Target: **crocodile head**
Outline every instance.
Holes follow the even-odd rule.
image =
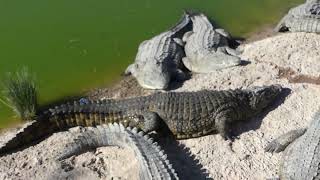
[[[137,80],[142,87],[149,89],[166,89],[168,86],[171,79],[171,75],[169,72],[168,66],[161,62],[156,62],[156,64],[151,63],[147,63],[143,66],[141,68],[137,74]]]
[[[262,111],[273,102],[277,99],[282,91],[282,87],[279,85],[270,85],[272,86],[268,86],[254,87],[250,89],[249,88],[248,94],[249,92],[249,106],[251,111],[252,112],[248,114],[255,115]]]

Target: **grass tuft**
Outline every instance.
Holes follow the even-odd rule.
[[[14,73],[7,73],[7,75],[3,81],[3,91],[2,91],[4,99],[0,99],[1,102],[10,108],[15,112],[17,116],[23,120],[30,120],[36,115],[38,107],[38,90],[35,79],[34,75],[30,73],[28,69],[25,67],[20,70]]]

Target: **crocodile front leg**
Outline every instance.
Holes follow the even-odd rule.
[[[227,110],[222,111],[219,113],[217,115],[215,119],[216,125],[217,130],[220,135],[226,140],[232,140],[232,138],[229,123],[232,122],[233,116],[234,118],[234,113],[231,109],[227,109]]]
[[[282,151],[290,144],[298,138],[302,136],[306,131],[306,129],[296,129],[298,130],[293,130],[288,132],[288,133],[282,135],[268,144],[265,148],[265,151],[268,152],[275,152],[277,153]]]

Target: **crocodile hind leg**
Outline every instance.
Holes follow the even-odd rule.
[[[157,113],[153,112],[146,111],[146,112],[141,113],[139,116],[138,121],[141,121],[139,122],[138,123],[138,127],[140,127],[143,131],[147,133],[153,131],[158,130],[160,128],[161,120]]]
[[[139,163],[140,175],[140,179],[146,180],[149,179],[178,179],[177,175],[175,171],[161,148],[147,135],[140,131],[136,128],[126,128],[121,124],[114,123],[114,124],[103,125],[96,128],[86,128],[85,127],[86,131],[76,138],[75,141],[67,146],[66,150],[61,153],[59,160],[62,160],[71,156],[79,154],[88,150],[93,149],[104,146],[118,146],[132,149],[136,156]]]
[[[268,152],[280,152],[284,150],[290,144],[305,133],[306,131],[306,129],[297,129],[299,130],[294,130],[290,131],[287,133],[282,135],[268,144],[265,148],[265,151]]]
[[[232,140],[232,136],[230,132],[230,128],[229,123],[230,119],[232,119],[232,112],[226,111],[228,112],[223,112],[218,114],[215,120],[218,133],[226,140]]]
[[[187,42],[189,38],[193,33],[193,31],[189,31],[187,32],[183,35],[182,41],[184,42]]]

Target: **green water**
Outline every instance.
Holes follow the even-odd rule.
[[[39,83],[42,103],[69,95],[75,95],[97,86],[104,86],[119,79],[119,75],[134,58],[140,42],[161,32],[172,26],[180,18],[183,9],[190,9],[201,10],[234,35],[246,37],[251,32],[265,24],[274,24],[291,7],[305,0],[183,0],[163,0],[159,1],[143,0],[11,0],[0,0],[0,76],[9,71],[13,71],[22,66],[28,66],[32,71],[36,72]],[[8,126],[9,122],[14,122],[13,114],[6,107],[0,104],[0,128]]]

